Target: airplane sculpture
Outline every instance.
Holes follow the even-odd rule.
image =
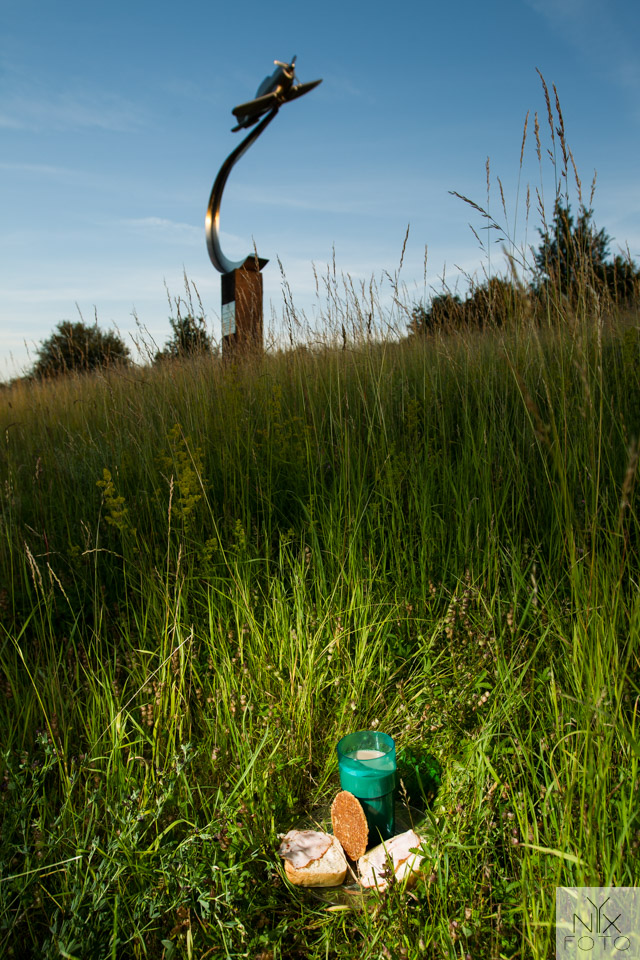
[[[321,79],[301,84],[296,82],[295,69],[296,55],[289,64],[274,60],[277,69],[271,75],[266,77],[259,86],[254,99],[235,107],[232,112],[238,121],[232,132],[252,126],[265,114],[272,110],[277,111],[282,104],[298,98],[313,89],[323,81]]]
[[[295,55],[290,64],[274,61],[277,69],[261,83],[253,100],[235,107],[232,112],[238,121],[235,131],[248,127],[254,127],[235,148],[222,165],[214,182],[209,201],[205,222],[207,247],[212,264],[223,275],[231,275],[247,266],[261,271],[268,261],[257,257],[255,250],[241,260],[233,261],[226,257],[221,248],[220,237],[220,210],[224,188],[232,168],[274,119],[283,103],[298,98],[323,82],[319,80],[303,84],[295,84]],[[260,293],[260,311],[262,301]]]

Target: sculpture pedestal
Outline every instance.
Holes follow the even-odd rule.
[[[261,271],[268,261],[249,256],[241,267],[222,274],[221,280],[222,298],[222,359],[228,359],[249,354],[261,354],[263,350],[263,281]]]

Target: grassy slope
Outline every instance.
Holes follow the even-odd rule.
[[[13,390],[2,397],[0,569],[2,785],[0,952],[46,956],[449,957],[545,957],[552,952],[555,885],[638,884],[639,643],[637,441],[640,431],[638,328],[606,330],[586,322],[557,330],[518,329],[269,357],[253,368],[198,363]],[[331,797],[337,781],[334,745],[341,734],[377,723],[402,745],[425,744],[439,757],[444,774],[428,842],[432,863],[412,898],[393,892],[371,911],[333,912],[285,883],[274,852],[277,835]]]

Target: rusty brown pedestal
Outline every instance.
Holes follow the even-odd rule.
[[[251,354],[255,355],[263,352],[263,280],[261,271],[268,261],[254,257],[248,257],[242,266],[221,275],[222,303],[222,354],[225,359]]]

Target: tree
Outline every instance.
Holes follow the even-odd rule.
[[[172,316],[168,317],[173,335],[166,342],[163,350],[156,352],[154,362],[192,357],[205,354],[217,353],[212,337],[208,333],[202,302],[195,283],[189,281],[184,271],[184,297],[172,297],[167,287],[167,295]]]
[[[472,286],[463,302],[457,294],[445,293],[434,296],[428,307],[418,304],[413,307],[409,327],[410,335],[424,334],[438,330],[456,330],[464,327],[475,328],[482,328],[489,325],[498,326],[508,322],[518,311],[525,309],[526,296],[519,287],[509,280],[498,277],[491,277],[481,284]]]
[[[96,324],[88,325],[83,322],[61,321],[48,339],[42,342],[37,351],[37,359],[30,376],[41,378],[57,376],[74,371],[88,371],[114,364],[128,364],[130,360],[129,350],[117,333],[110,331],[105,333]]]
[[[611,263],[605,263],[604,278],[607,288],[615,303],[619,305],[629,305],[640,301],[640,267],[632,261],[630,256],[624,257],[618,254]]]
[[[424,335],[439,329],[446,329],[459,326],[464,320],[464,306],[459,296],[448,292],[434,296],[427,309],[423,304],[418,304],[413,307],[409,327],[410,335]]]
[[[213,345],[212,338],[208,333],[204,315],[196,316],[190,312],[183,317],[178,309],[176,318],[169,318],[173,336],[165,344],[164,349],[156,354],[155,361],[170,359],[176,359],[213,352]]]
[[[593,221],[593,211],[582,205],[576,221],[571,213],[569,204],[564,205],[557,199],[552,224],[547,229],[538,231],[541,237],[541,245],[533,255],[540,279],[534,286],[539,293],[550,287],[572,300],[589,286],[598,289],[606,288],[616,302],[629,301],[636,295],[640,276],[640,269],[630,260],[617,255],[613,261],[609,261],[609,248],[611,239],[604,229],[597,230]]]
[[[527,309],[527,299],[526,295],[520,286],[509,279],[497,276],[492,276],[483,283],[472,287],[464,304],[464,311],[467,324],[472,327],[501,326],[507,323]]]

